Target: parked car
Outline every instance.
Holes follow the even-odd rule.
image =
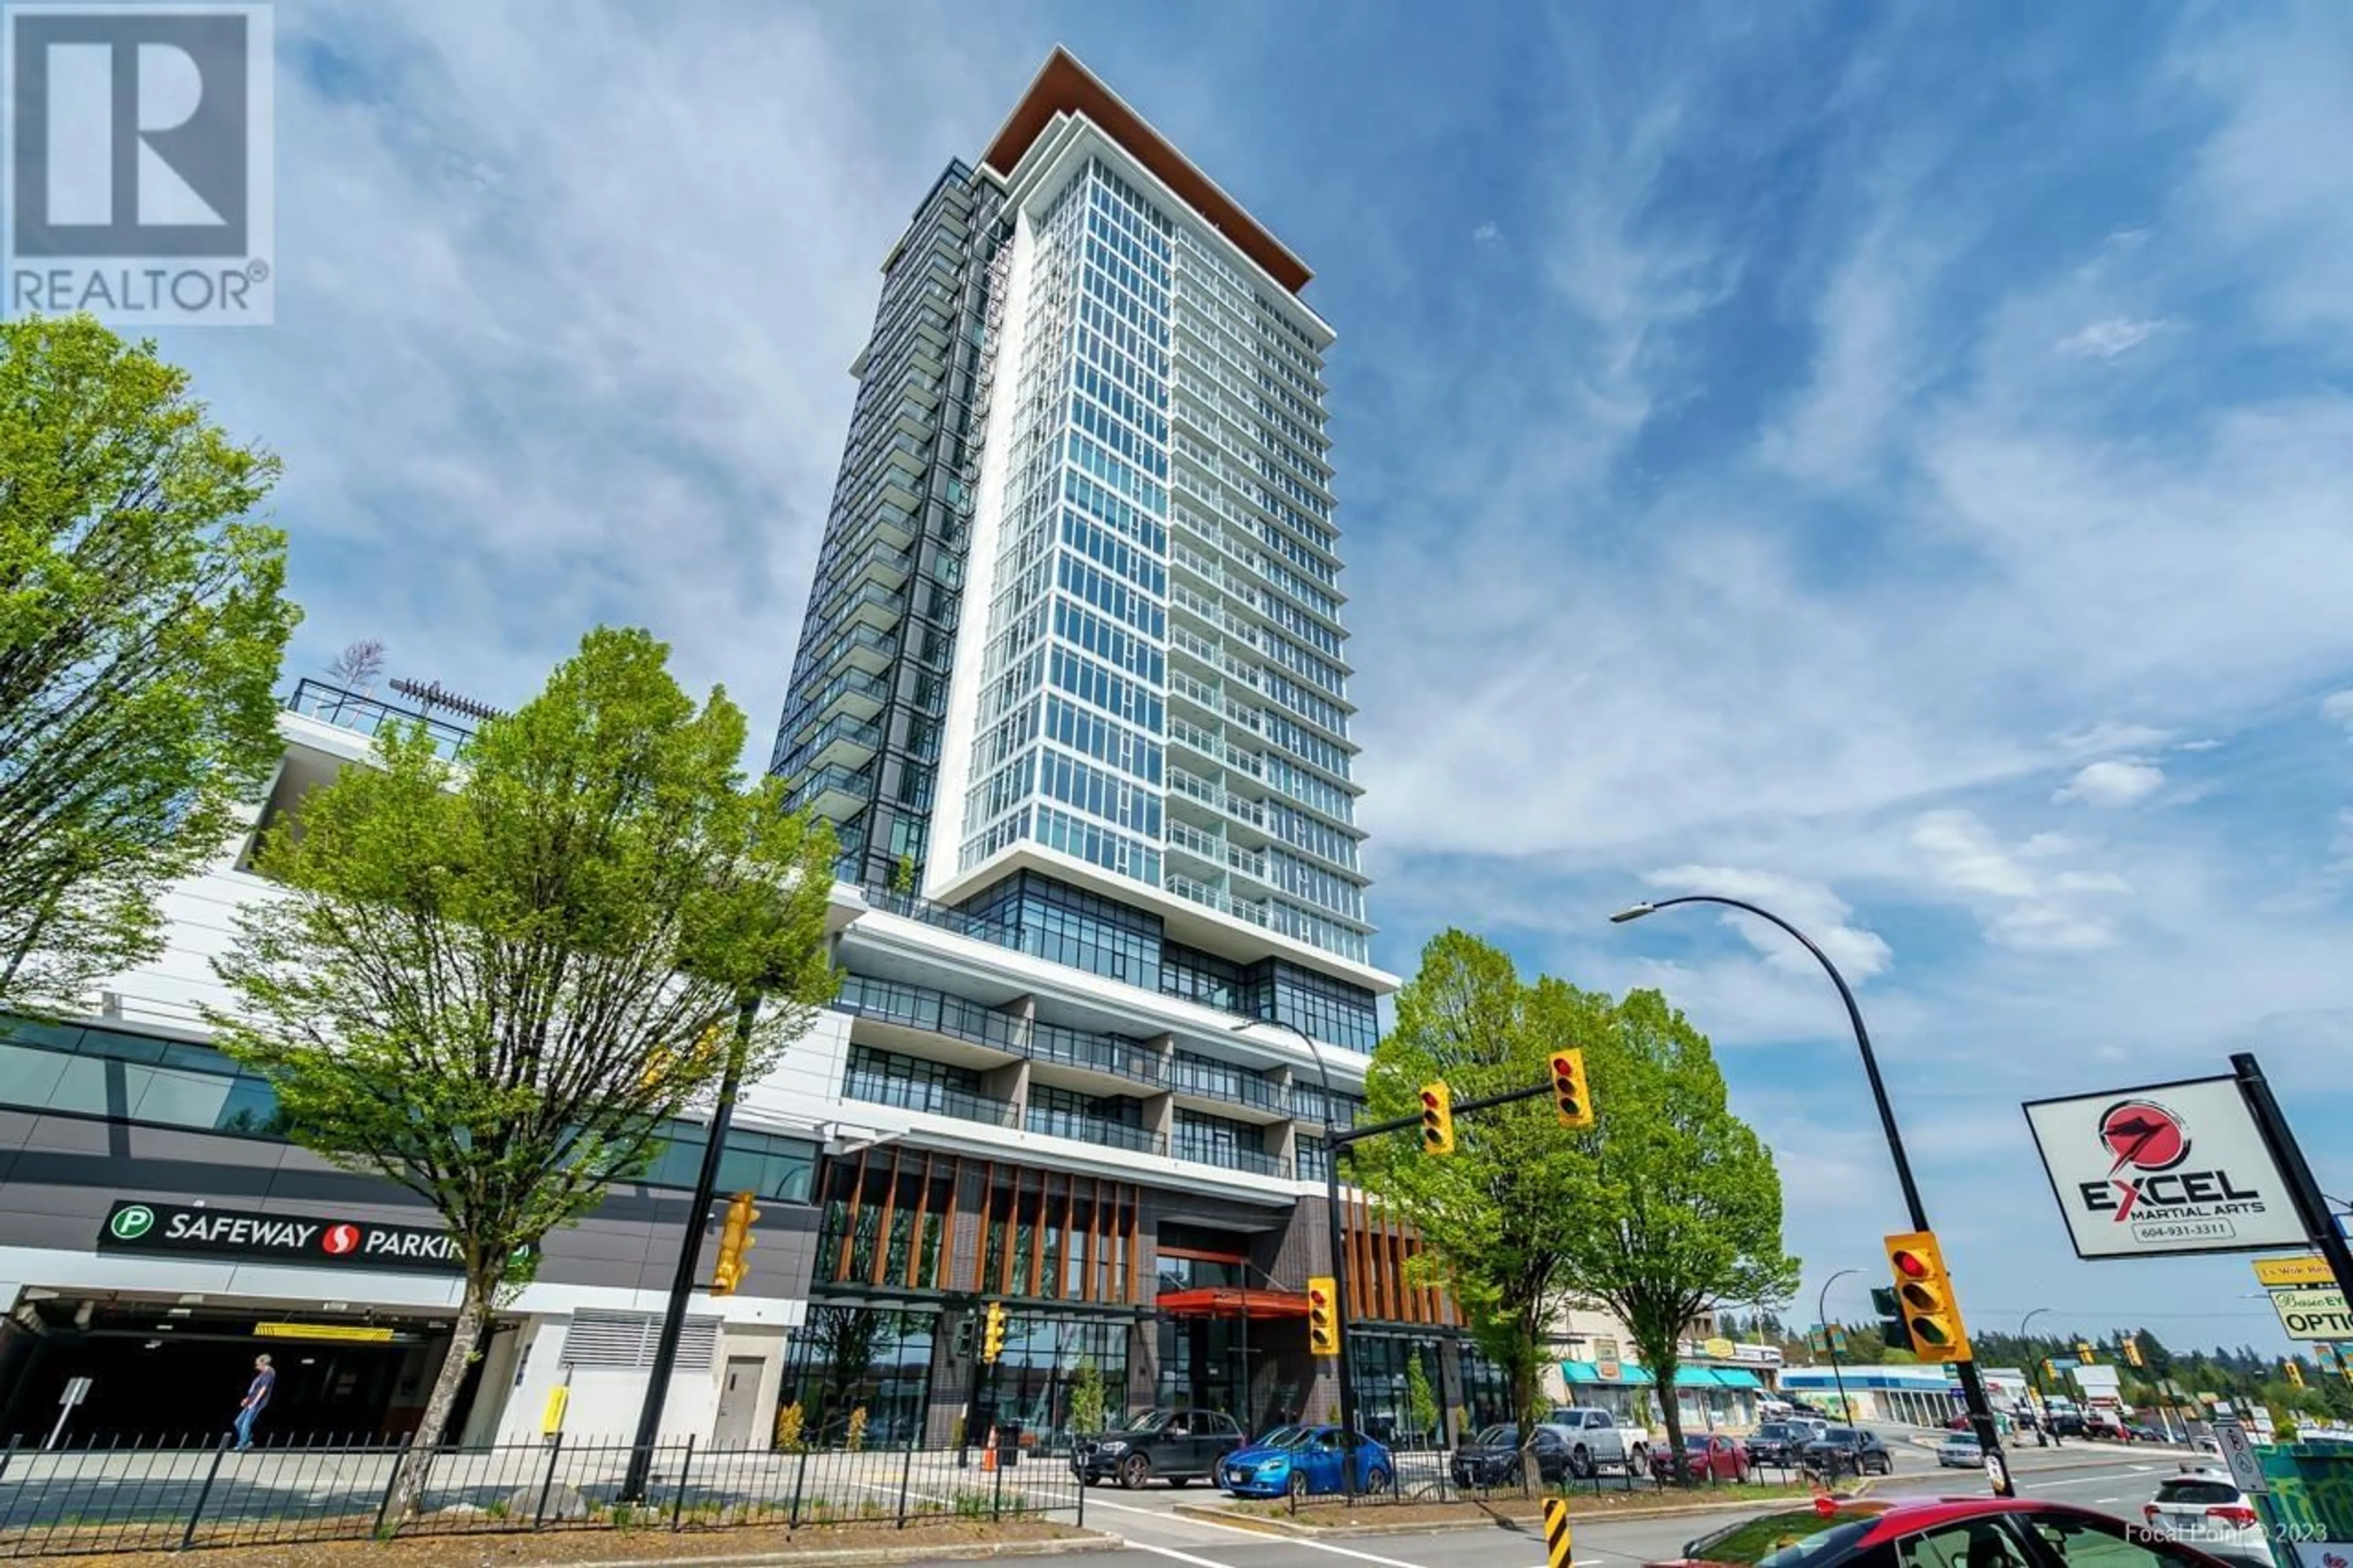
[[[1604,1469],[1620,1468],[1634,1474],[1649,1473],[1651,1467],[1649,1435],[1638,1428],[1621,1428],[1617,1416],[1608,1409],[1566,1406],[1551,1410],[1547,1424],[1563,1428],[1569,1444],[1569,1474],[1576,1479],[1588,1479]]]
[[[2271,1552],[2256,1508],[2225,1469],[2196,1464],[2160,1482],[2154,1499],[2142,1509],[2148,1532],[2190,1545],[2217,1557],[2270,1563]]]
[[[1158,1409],[1146,1412],[1103,1434],[1073,1439],[1071,1466],[1085,1485],[1109,1478],[1129,1489],[1156,1477],[1180,1488],[1198,1479],[1215,1480],[1221,1459],[1242,1447],[1246,1438],[1231,1418],[1218,1412]]]
[[[1525,1454],[1534,1453],[1539,1480],[1548,1484],[1559,1482],[1571,1469],[1572,1435],[1560,1426],[1538,1425],[1525,1447],[1517,1424],[1492,1425],[1457,1450],[1451,1468],[1456,1486],[1473,1488],[1516,1486],[1522,1482]]]
[[[1873,1433],[1852,1427],[1831,1427],[1823,1436],[1807,1445],[1803,1452],[1804,1463],[1835,1476],[1843,1473],[1889,1475],[1894,1470],[1892,1457],[1881,1439]]]
[[[2097,1568],[2103,1565],[2147,1563],[2152,1553],[2121,1520],[2041,1500],[1984,1498],[1894,1503],[1858,1500],[1839,1504],[1824,1497],[1815,1507],[1751,1517],[1685,1544],[1682,1555],[1651,1568],[1876,1568],[1899,1563],[1964,1563],[1969,1568]],[[2168,1568],[2221,1568],[2221,1561],[2188,1546],[2170,1546]]]
[[[1802,1447],[1820,1434],[1814,1423],[1801,1420],[1782,1419],[1765,1422],[1746,1441],[1746,1453],[1751,1465],[1793,1468],[1799,1464]]]
[[[2073,1412],[2060,1412],[2052,1416],[2052,1429],[2055,1435],[2063,1437],[2084,1437],[2086,1434],[2085,1421],[2081,1415]]]
[[[1237,1497],[1301,1496],[1343,1491],[1343,1431],[1336,1426],[1287,1426],[1268,1433],[1251,1444],[1224,1457],[1216,1474],[1221,1489]],[[1359,1434],[1348,1443],[1347,1489],[1377,1494],[1389,1489],[1396,1473],[1393,1457],[1386,1447]]]
[[[1743,1444],[1723,1434],[1687,1434],[1684,1438],[1684,1466],[1687,1476],[1694,1479],[1741,1482],[1746,1480],[1750,1465]]]
[[[1984,1462],[1984,1450],[1978,1437],[1972,1432],[1953,1432],[1940,1443],[1936,1452],[1939,1468],[1980,1468]]]
[[[2145,1424],[2129,1424],[2126,1428],[2131,1440],[2144,1442],[2165,1442],[2169,1440],[2168,1435],[2161,1430]]]

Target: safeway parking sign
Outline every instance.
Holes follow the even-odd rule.
[[[2353,1338],[2353,1311],[2349,1311],[2344,1292],[2335,1289],[2274,1289],[2268,1293],[2286,1333],[2294,1340],[2311,1342],[2334,1341]]]

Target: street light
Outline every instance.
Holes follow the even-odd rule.
[[[2049,1307],[2039,1307],[2027,1312],[2021,1320],[2020,1332],[2022,1349],[2031,1361],[2033,1388],[2040,1403],[2041,1431],[2052,1446],[2063,1446],[2063,1440],[2056,1430],[2051,1415],[2048,1394],[2043,1385],[2042,1358],[2032,1357],[2032,1346],[2028,1342],[2028,1327],[2035,1318],[2052,1311]]]
[[[1827,1318],[1826,1302],[1829,1289],[1840,1279],[1862,1272],[1860,1268],[1849,1268],[1834,1273],[1824,1283],[1818,1298],[1818,1321],[1822,1325],[1823,1342],[1831,1362],[1840,1403],[1841,1418],[1851,1424],[1854,1419],[1854,1414],[1844,1387],[1835,1341],[1835,1334]]]
[[[1815,942],[1786,920],[1756,904],[1721,895],[1695,894],[1636,903],[1610,916],[1611,923],[1623,924],[1678,905],[1712,904],[1736,910],[1767,921],[1799,943],[1814,957],[1832,983],[1845,1006],[1914,1231],[1927,1232],[1932,1228],[1922,1203],[1862,1014],[1848,984],[1828,955]],[[1999,1496],[2015,1496],[2007,1466],[2001,1459],[1997,1431],[1981,1375],[1972,1359],[1956,1363],[1970,1419],[1989,1461],[1988,1473]]]
[[[1339,1131],[1335,1117],[1335,1100],[1327,1064],[1318,1045],[1309,1033],[1285,1021],[1271,1019],[1242,1019],[1230,1026],[1230,1032],[1240,1034],[1259,1026],[1285,1032],[1305,1044],[1314,1063],[1322,1089],[1327,1233],[1327,1244],[1334,1281],[1337,1372],[1344,1443],[1357,1433],[1357,1416],[1351,1367],[1348,1331],[1349,1293],[1345,1255],[1345,1237],[1340,1205],[1337,1168],[1340,1152]]]

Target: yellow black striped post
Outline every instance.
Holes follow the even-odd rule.
[[[1560,1498],[1546,1498],[1544,1502],[1544,1523],[1548,1568],[1568,1568],[1572,1559],[1571,1531],[1567,1501]]]

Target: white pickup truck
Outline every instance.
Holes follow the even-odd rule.
[[[1636,1475],[1648,1475],[1651,1466],[1651,1435],[1643,1428],[1623,1425],[1616,1413],[1596,1407],[1556,1406],[1546,1417],[1546,1424],[1559,1428],[1570,1450],[1570,1474],[1578,1479],[1587,1479],[1605,1470],[1626,1470]]]

